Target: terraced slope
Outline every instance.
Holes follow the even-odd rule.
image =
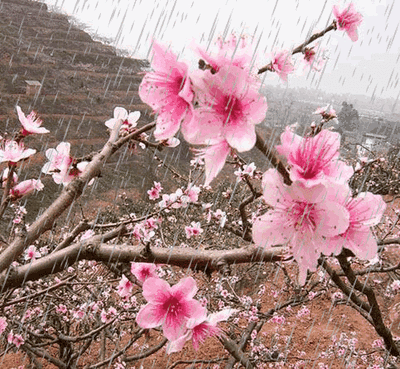
[[[79,156],[100,148],[106,141],[108,134],[104,122],[111,117],[115,106],[122,106],[131,111],[138,110],[142,111],[142,122],[149,122],[150,118],[147,113],[147,106],[140,102],[137,90],[142,78],[141,68],[148,65],[148,61],[131,59],[118,56],[114,48],[95,41],[88,34],[74,26],[66,16],[50,12],[45,4],[27,0],[0,0],[0,132],[6,131],[11,133],[20,126],[14,108],[16,104],[20,105],[25,113],[36,110],[51,133],[39,138],[28,138],[28,144],[39,152],[25,167],[21,172],[22,177],[37,178],[40,174],[40,168],[46,160],[44,154],[46,148],[53,147],[63,140],[71,143],[73,153]],[[154,171],[158,163],[153,162],[149,153],[138,150],[133,154],[125,152],[112,158],[114,163],[106,166],[94,190],[99,198],[106,200],[111,198],[110,192],[116,194],[116,189],[122,186],[147,189],[155,178]],[[38,210],[47,206],[61,189],[47,176],[42,179],[45,185],[45,190],[29,200],[29,210]],[[39,80],[43,87],[39,96],[26,95],[26,80]]]

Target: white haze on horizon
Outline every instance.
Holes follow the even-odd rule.
[[[276,0],[263,2],[263,9],[259,8],[260,0],[154,0],[151,5],[145,0],[44,0],[47,4],[75,18],[88,27],[89,33],[113,40],[112,45],[127,51],[133,58],[148,59],[153,38],[168,45],[185,60],[194,61],[195,56],[189,47],[192,42],[207,46],[219,35],[230,34],[233,30],[237,35],[246,34],[253,36],[258,45],[257,52],[263,65],[269,62],[268,53],[274,50],[290,49],[300,44],[312,33],[323,29],[333,21],[332,6],[339,3],[341,10],[346,3],[332,0]],[[326,92],[359,94],[397,99],[399,92],[398,83],[400,72],[400,65],[398,61],[400,46],[400,37],[397,32],[399,23],[396,16],[400,11],[400,3],[393,0],[354,0],[355,8],[365,17],[359,29],[359,40],[353,43],[343,31],[330,32],[320,41],[321,47],[328,49],[329,60],[322,73],[301,73],[300,68],[296,75],[289,76],[288,87],[307,87],[318,88]],[[265,78],[265,84],[285,86],[276,75],[269,72]]]

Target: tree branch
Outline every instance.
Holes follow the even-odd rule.
[[[136,136],[154,127],[156,123],[150,123],[139,129],[131,134],[117,140],[117,136],[113,130],[109,139],[101,151],[93,157],[92,161],[89,163],[80,177],[74,179],[70,184],[65,187],[60,195],[50,206],[30,227],[26,234],[17,237],[0,255],[0,273],[7,269],[15,258],[22,254],[25,248],[30,245],[42,234],[46,231],[52,228],[55,221],[76,199],[80,197],[86,184],[93,178],[97,177],[100,173],[100,169],[108,158],[127,142]]]
[[[101,261],[105,263],[127,262],[143,262],[173,265],[200,271],[216,271],[225,265],[256,262],[269,262],[280,261],[284,257],[279,254],[283,251],[281,247],[266,250],[252,246],[229,250],[209,250],[205,251],[187,248],[181,248],[177,247],[171,248],[152,247],[150,254],[143,254],[143,246],[135,246],[124,244],[116,245],[101,243],[104,235],[94,237],[84,242],[75,243],[66,248],[36,260],[29,264],[12,269],[8,276],[3,273],[0,277],[0,281],[3,291],[16,286],[20,286],[24,281],[35,280],[62,271],[80,260],[92,260]],[[116,235],[117,231],[113,231]]]

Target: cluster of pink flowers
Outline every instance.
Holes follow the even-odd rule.
[[[33,111],[26,117],[19,106],[16,106],[17,113],[22,127],[19,134],[14,140],[1,139],[0,154],[0,162],[8,162],[8,167],[3,171],[2,178],[2,187],[6,187],[8,181],[9,183],[9,194],[12,201],[20,199],[33,193],[35,190],[40,191],[44,188],[41,180],[31,179],[18,183],[18,177],[14,170],[18,162],[26,159],[36,153],[36,150],[32,149],[26,149],[23,140],[24,137],[33,134],[42,134],[50,132],[43,127],[40,127],[42,122]]]
[[[255,73],[253,45],[244,37],[238,39],[234,34],[224,40],[219,37],[213,50],[207,51],[200,47],[194,46],[200,57],[198,70],[191,73],[187,64],[177,60],[177,56],[169,49],[153,40],[153,57],[151,65],[154,70],[146,74],[139,88],[139,94],[142,100],[152,107],[157,116],[154,137],[161,141],[171,139],[180,129],[185,139],[192,144],[205,146],[198,154],[205,162],[206,187],[220,171],[232,149],[242,152],[251,150],[256,142],[255,126],[264,119],[267,109],[266,99],[258,91],[261,85]],[[357,37],[357,28],[362,19],[352,4],[341,13],[335,6],[333,11],[336,18],[336,27],[347,32],[354,42]],[[286,81],[288,75],[294,71],[291,52],[285,50],[272,53],[272,61],[267,65],[267,70],[276,72],[282,80]],[[313,68],[320,70],[323,63],[323,58],[317,59],[314,47],[304,47],[304,61]],[[110,126],[122,115],[126,118],[126,111],[117,110]]]
[[[185,63],[178,61],[175,54],[156,42],[152,43],[154,55],[152,62],[152,67],[155,71],[146,74],[139,88],[139,93],[142,100],[153,108],[157,115],[156,128],[154,135],[159,140],[169,139],[175,135],[180,128],[184,137],[189,143],[208,146],[199,154],[204,158],[206,167],[206,183],[209,184],[223,166],[231,148],[236,149],[240,152],[250,150],[256,142],[255,125],[259,123],[264,119],[267,108],[266,100],[258,91],[261,82],[251,72],[252,66],[251,53],[243,52],[249,48],[244,41],[238,41],[234,35],[225,42],[217,41],[216,49],[209,52],[197,48],[204,66],[202,69],[189,73],[189,68]]]
[[[197,289],[196,283],[194,279],[190,277],[185,278],[175,285],[171,287],[167,282],[159,278],[153,277],[148,277],[143,284],[143,295],[148,303],[141,308],[136,318],[137,323],[140,327],[148,329],[162,326],[164,336],[169,340],[167,347],[167,353],[177,352],[181,350],[187,341],[191,340],[195,350],[197,350],[200,344],[208,337],[219,335],[222,331],[217,327],[217,323],[228,319],[235,311],[230,309],[226,309],[213,314],[208,314],[206,308],[198,301],[194,299]]]
[[[256,245],[263,247],[289,243],[293,255],[299,266],[299,282],[304,285],[308,270],[315,271],[318,265],[318,258],[322,255],[338,255],[344,246],[361,259],[373,259],[377,254],[377,243],[370,229],[371,226],[378,224],[386,208],[386,204],[380,196],[365,192],[353,198],[348,182],[354,170],[339,159],[340,134],[324,130],[314,136],[300,137],[287,129],[281,136],[281,145],[277,146],[278,152],[285,156],[290,167],[290,177],[293,182],[291,186],[285,185],[275,169],[269,169],[263,176],[263,199],[274,208],[255,220],[253,227],[253,239]]]
[[[181,188],[177,189],[174,193],[170,194],[163,194],[162,199],[159,203],[160,208],[165,208],[170,207],[174,209],[183,208],[187,207],[189,203],[194,203],[198,201],[198,197],[200,192],[200,188],[190,183],[187,188],[183,191]],[[153,187],[151,191],[156,187]]]
[[[11,330],[7,337],[7,342],[11,344],[13,344],[18,348],[22,345],[23,345],[25,341],[21,334],[14,334]]]

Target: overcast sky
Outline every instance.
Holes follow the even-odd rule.
[[[89,31],[114,40],[114,45],[127,50],[136,58],[148,58],[150,45],[153,38],[168,45],[183,58],[191,61],[193,57],[189,50],[190,43],[194,41],[206,46],[217,36],[234,31],[239,35],[243,33],[253,36],[258,44],[257,52],[262,65],[269,63],[268,53],[277,49],[289,49],[300,44],[313,32],[323,30],[333,19],[332,11],[333,5],[338,4],[341,8],[350,2],[327,0],[153,0],[45,0],[46,4],[53,5],[87,25]],[[327,49],[329,60],[323,73],[301,73],[302,68],[293,76],[289,76],[288,87],[318,87],[325,91],[372,95],[397,98],[400,90],[399,80],[400,66],[400,36],[398,31],[400,8],[400,2],[393,0],[354,0],[355,8],[365,17],[359,29],[359,40],[353,43],[345,33],[340,31],[331,32],[324,37],[320,46]],[[268,72],[265,83],[275,84],[281,83],[277,75]]]

